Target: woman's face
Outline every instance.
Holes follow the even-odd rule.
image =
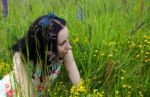
[[[66,26],[64,26],[59,32],[57,38],[57,44],[58,56],[59,58],[63,58],[68,52],[72,47],[71,46],[68,40],[68,35],[69,37],[68,32],[68,30]]]

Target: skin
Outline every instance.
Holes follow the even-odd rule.
[[[62,28],[58,34],[57,39],[57,45],[58,57],[62,58],[67,54],[69,50],[71,50],[72,47],[71,46],[68,40],[68,36],[69,36],[67,27],[65,27],[67,26],[63,27],[63,30]]]
[[[63,58],[63,60],[65,64],[66,69],[68,72],[69,77],[74,86],[78,85],[80,79],[80,75],[74,59],[71,48],[72,48],[70,44],[69,45],[68,36],[69,36],[67,27],[65,25],[60,31],[58,34],[57,41],[58,45],[57,43],[58,57]],[[21,58],[21,54],[18,52],[16,52],[13,57],[14,71],[15,76],[17,80],[20,84],[22,88],[24,91],[24,93],[25,97],[29,97],[28,96],[28,92],[30,92],[29,94],[31,97],[35,97],[33,92],[32,81],[30,81],[30,85],[28,85],[28,80],[30,80],[27,74],[27,68],[25,66],[27,65],[22,64]],[[27,86],[30,86],[30,91],[29,91],[29,87]]]
[[[69,77],[73,84],[76,85],[77,85],[80,79],[80,75],[74,59],[71,48],[72,48],[70,44],[69,43],[68,38],[69,34],[68,36],[68,30],[66,26],[64,28],[63,26],[63,30],[62,28],[58,34],[58,38],[57,36],[58,40],[58,47],[57,45],[58,51],[58,56],[60,57],[64,57],[65,66],[67,71],[68,71]]]

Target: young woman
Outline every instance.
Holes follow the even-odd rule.
[[[60,69],[63,63],[66,68],[68,72],[70,80],[72,81],[73,85],[77,86],[79,83],[80,79],[80,75],[74,59],[73,56],[71,48],[72,48],[70,44],[68,39],[69,35],[65,20],[53,14],[47,14],[49,15],[45,15],[38,18],[33,22],[29,28],[29,29],[25,36],[16,42],[12,47],[14,54],[13,59],[14,69],[14,73],[16,81],[19,85],[21,87],[22,95],[26,97],[39,97],[41,96],[46,97],[47,93],[46,90],[51,81],[55,79],[60,72]]]

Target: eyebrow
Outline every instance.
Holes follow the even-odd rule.
[[[60,45],[64,44],[66,41],[65,39],[61,44],[60,42]]]
[[[68,39],[69,38],[69,34],[68,37],[65,39],[67,40],[65,40],[58,45],[60,45],[64,44]]]

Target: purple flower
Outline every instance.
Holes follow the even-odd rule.
[[[77,12],[77,18],[78,20],[82,20],[83,18],[83,10],[80,5],[79,7],[78,5]]]
[[[2,3],[3,15],[5,18],[8,14],[8,4],[7,0],[2,0]]]

